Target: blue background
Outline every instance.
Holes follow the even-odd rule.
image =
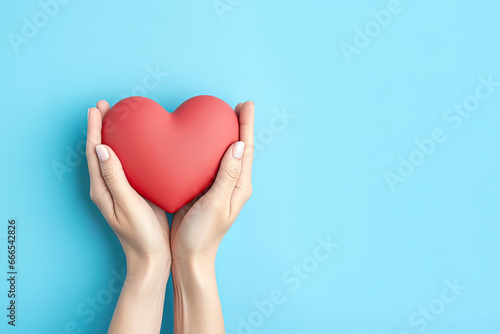
[[[125,263],[119,243],[89,197],[89,181],[85,157],[77,153],[85,139],[87,109],[101,99],[113,102],[137,93],[155,99],[170,111],[192,96],[211,93],[233,105],[246,100],[255,100],[257,149],[253,176],[254,194],[221,245],[216,264],[227,333],[245,333],[238,318],[245,320],[253,333],[500,333],[499,206],[498,148],[500,116],[500,86],[455,129],[444,117],[448,109],[472,96],[482,77],[500,81],[500,3],[495,1],[400,1],[399,10],[379,32],[372,23],[371,42],[347,58],[341,50],[342,42],[355,46],[356,31],[374,20],[372,12],[388,8],[389,0],[355,1],[225,1],[226,11],[218,13],[212,0],[172,1],[72,1],[59,5],[57,12],[44,23],[41,5],[35,0],[2,3],[0,25],[1,73],[0,78],[1,114],[0,266],[4,276],[7,264],[6,243],[7,218],[18,219],[18,315],[16,329],[6,325],[7,281],[1,278],[1,333],[65,333],[65,327],[77,326],[84,333],[105,333],[118,295],[106,288]],[[414,171],[392,190],[386,180],[385,172],[397,173],[401,156],[407,160],[418,147],[414,141],[427,139],[438,127],[446,136]],[[12,33],[22,36],[23,18],[45,25],[16,50],[10,40]],[[312,259],[320,238],[328,238],[341,245],[322,263]],[[284,301],[263,317],[253,302],[269,299],[274,290],[282,291]],[[153,67],[169,74],[160,79],[155,89],[141,90],[140,85]],[[107,302],[92,317],[77,311],[92,297]],[[172,295],[170,282],[162,332],[172,333]],[[441,293],[456,280],[463,287],[451,303],[443,303]],[[293,265],[305,265],[310,273],[301,277],[290,272]],[[431,308],[432,321],[418,314],[422,308]],[[276,118],[285,111],[290,115],[286,124]],[[62,175],[53,168],[62,164],[69,169]]]

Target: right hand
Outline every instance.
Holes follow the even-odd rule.
[[[168,277],[170,271],[171,257],[169,241],[169,226],[165,212],[157,206],[141,197],[128,183],[121,164],[117,156],[109,146],[101,144],[102,120],[111,107],[106,101],[99,101],[96,108],[90,108],[88,112],[88,123],[86,152],[90,177],[90,197],[99,209],[119,239],[127,258],[127,274],[142,271],[146,265],[148,269],[152,268],[159,271]]]

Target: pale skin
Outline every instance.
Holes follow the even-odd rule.
[[[108,330],[112,334],[160,333],[166,285],[171,271],[174,288],[174,334],[214,334],[225,333],[224,324],[215,273],[215,262],[218,246],[252,193],[251,174],[253,159],[254,102],[249,101],[238,104],[235,109],[240,125],[240,142],[230,145],[221,161],[219,171],[213,184],[208,190],[175,213],[170,230],[165,211],[142,197],[129,185],[118,158],[111,148],[101,144],[102,121],[111,106],[105,101],[99,101],[95,107],[89,109],[88,118],[87,146],[86,150],[91,184],[90,196],[116,234],[124,250],[127,264],[127,275]]]

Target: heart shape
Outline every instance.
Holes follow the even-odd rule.
[[[129,97],[118,102],[110,109],[103,120],[102,143],[111,147],[121,161],[126,177],[133,188],[141,195],[168,212],[173,213],[192,200],[210,185],[217,173],[220,161],[228,147],[239,139],[239,124],[235,113],[229,105],[216,97],[204,95],[194,97],[181,104],[174,112],[170,113],[153,100],[143,97]]]

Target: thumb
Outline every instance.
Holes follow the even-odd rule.
[[[210,197],[221,199],[229,199],[235,187],[240,176],[242,163],[242,158],[245,145],[241,140],[231,145],[227,150],[221,161],[218,173],[213,185],[207,193]]]
[[[101,174],[113,198],[113,199],[122,198],[130,192],[131,188],[125,175],[120,161],[112,149],[106,145],[97,145],[96,150],[101,170]]]

